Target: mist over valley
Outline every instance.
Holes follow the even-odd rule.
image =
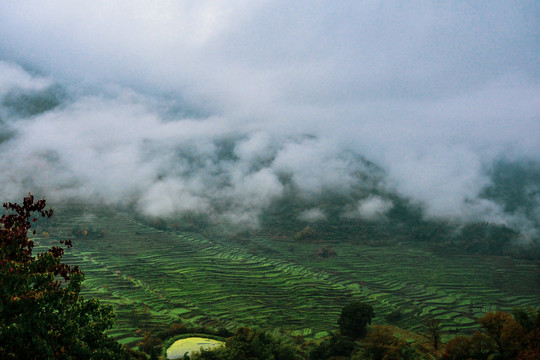
[[[443,341],[479,330],[477,318],[489,311],[540,306],[540,156],[539,7],[532,1],[425,3],[407,6],[398,2],[210,1],[157,3],[107,2],[48,3],[7,1],[0,4],[0,161],[0,198],[16,202],[29,193],[45,198],[55,211],[53,219],[36,221],[38,249],[70,237],[75,245],[66,252],[66,260],[85,270],[84,294],[114,305],[119,316],[110,336],[134,347],[146,331],[158,332],[175,323],[231,329],[241,326],[260,327],[286,336],[322,339],[335,331],[340,308],[357,299],[375,307],[374,324],[387,324],[416,332],[424,331],[426,317],[442,320]]]

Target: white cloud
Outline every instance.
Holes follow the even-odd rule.
[[[319,194],[325,190],[330,190],[348,192],[353,183],[356,181],[352,173],[355,169],[354,166],[341,150],[337,144],[326,139],[321,140],[308,138],[301,141],[286,144],[277,154],[272,165],[275,172],[282,173],[291,174],[293,182],[298,186],[301,191],[305,191],[309,194]]]
[[[3,96],[11,90],[24,90],[29,91],[42,90],[52,85],[52,80],[47,77],[37,77],[30,74],[17,64],[0,61],[0,96]]]
[[[298,219],[308,222],[314,222],[323,221],[327,218],[325,212],[318,208],[313,208],[302,212],[299,214]]]
[[[357,211],[359,216],[364,219],[369,220],[378,220],[382,219],[387,212],[392,209],[394,205],[390,200],[382,198],[378,196],[371,196],[358,202]]]
[[[250,223],[248,212],[256,214],[284,190],[278,178],[286,174],[304,195],[315,195],[327,190],[348,192],[359,185],[361,168],[350,153],[359,153],[383,168],[387,175],[386,183],[401,194],[423,205],[428,216],[500,218],[501,210],[497,204],[478,198],[489,179],[485,171],[496,158],[540,160],[540,125],[539,44],[537,40],[537,11],[534,2],[499,1],[496,5],[458,2],[406,5],[397,1],[342,2],[218,0],[141,2],[79,1],[7,1],[0,2],[0,61],[0,84],[0,98],[13,90],[38,91],[60,83],[67,95],[60,107],[40,115],[17,119],[0,103],[0,132],[16,131],[17,136],[0,144],[6,155],[0,163],[11,171],[0,174],[1,196],[12,197],[40,185],[49,196],[64,197],[76,194],[111,202],[136,201],[144,207],[165,194],[165,183],[184,206],[169,198],[161,205],[170,212],[197,209],[210,212],[215,208]],[[225,138],[234,141],[228,158],[222,158],[220,144]],[[33,69],[32,74],[15,63]]]
[[[165,217],[191,212],[205,213],[210,210],[209,200],[196,195],[197,192],[187,186],[177,179],[167,179],[165,180],[156,182],[151,185],[150,188],[146,189],[138,201],[137,204],[143,214],[152,216]]]

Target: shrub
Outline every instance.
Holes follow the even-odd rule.
[[[300,360],[301,358],[298,350],[293,346],[284,342],[282,339],[276,338],[261,330],[254,330],[244,327],[238,329],[235,335],[227,340],[225,348],[209,351],[203,351],[192,356],[193,359],[222,360],[246,360],[250,359],[267,360]]]
[[[316,239],[317,237],[317,232],[309,226],[307,226],[302,230],[300,231],[295,234],[295,241],[304,242],[312,241]]]
[[[322,342],[314,348],[313,348],[309,354],[309,360],[325,360],[330,358],[339,357],[349,357],[353,351],[355,346],[353,341],[349,338],[343,336],[339,334],[334,334],[328,339]]]
[[[416,354],[414,350],[406,341],[399,339],[393,335],[392,331],[388,326],[374,325],[372,330],[363,341],[362,350],[353,357],[353,359],[391,360],[399,360],[412,359],[416,357]]]
[[[448,360],[464,360],[470,358],[471,346],[471,342],[470,338],[463,336],[459,336],[454,338],[446,345],[445,352],[443,359]]]
[[[162,339],[156,336],[153,336],[151,332],[147,330],[144,334],[142,341],[137,344],[140,350],[141,350],[149,354],[155,348],[161,345],[162,343]],[[161,351],[161,347],[159,350]]]

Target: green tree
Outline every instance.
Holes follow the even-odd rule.
[[[65,250],[60,246],[54,246],[45,252],[33,255],[34,242],[28,237],[32,222],[38,221],[34,216],[52,217],[52,210],[45,210],[45,199],[34,201],[34,196],[30,195],[23,199],[23,204],[5,203],[6,213],[0,219],[0,358],[5,359],[126,359],[130,358],[126,349],[103,333],[112,327],[114,318],[113,307],[100,304],[96,299],[85,300],[79,293],[84,276],[79,267],[67,265],[61,261]],[[69,248],[73,244],[68,240],[59,242]]]
[[[375,316],[373,307],[367,304],[360,302],[352,302],[343,308],[339,317],[338,322],[341,334],[354,338],[359,338],[364,337],[366,333],[367,325],[371,324],[371,321]]]
[[[525,331],[530,332],[536,329],[540,329],[540,310],[529,306],[525,308],[523,307],[518,307],[513,309],[512,314],[514,318],[525,330]]]

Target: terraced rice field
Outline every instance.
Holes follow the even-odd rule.
[[[303,335],[309,338],[322,336],[335,328],[340,309],[351,300],[360,300],[373,305],[376,313],[375,323],[386,324],[385,316],[396,310],[403,312],[403,317],[392,324],[414,331],[422,330],[421,317],[429,315],[442,321],[446,338],[453,337],[455,333],[471,331],[477,328],[475,319],[488,311],[498,309],[509,311],[515,306],[540,306],[540,271],[537,264],[504,257],[456,256],[446,257],[433,253],[427,246],[415,243],[400,243],[393,246],[377,246],[345,244],[336,239],[327,239],[317,244],[300,244],[287,241],[276,241],[264,236],[254,237],[245,245],[207,238],[199,234],[159,230],[140,223],[127,214],[105,209],[71,205],[68,209],[58,208],[53,219],[56,223],[51,232],[56,237],[36,239],[44,246],[57,238],[75,238],[73,246],[65,255],[66,262],[80,265],[86,276],[83,291],[85,296],[98,298],[115,306],[118,317],[111,335],[122,342],[132,344],[142,337],[141,329],[159,328],[179,321],[216,327],[260,326],[291,335]],[[76,238],[70,233],[75,225],[104,229],[105,236],[101,238]],[[321,259],[314,255],[319,247],[329,245],[339,254],[335,258]]]

